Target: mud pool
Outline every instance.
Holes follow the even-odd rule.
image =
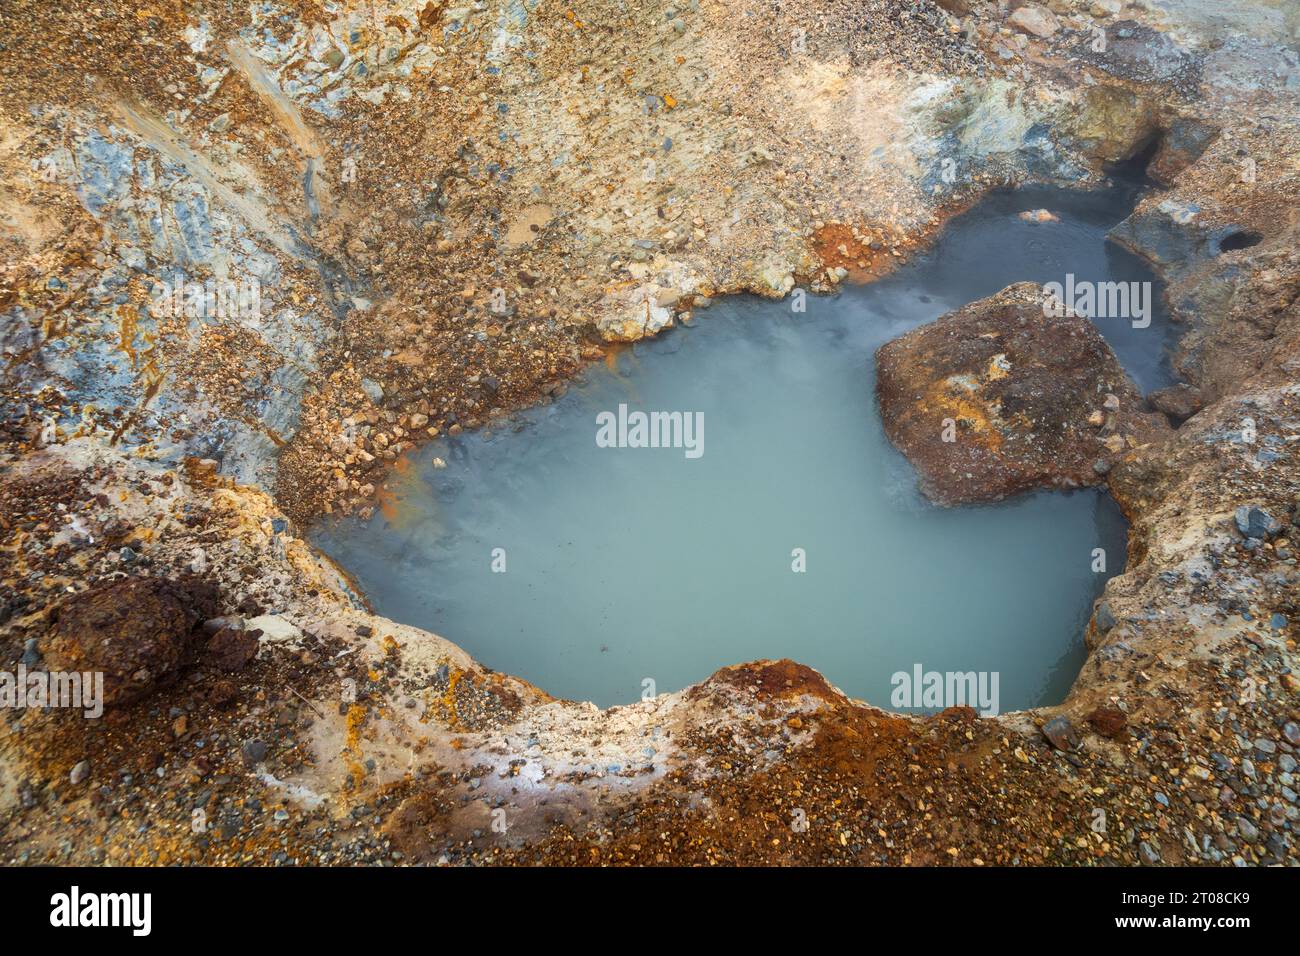
[[[315,529],[314,541],[352,575],[379,614],[441,634],[490,667],[521,676],[557,696],[611,705],[682,688],[726,664],[786,656],[815,667],[849,695],[889,707],[895,672],[997,672],[1001,712],[1062,700],[1083,661],[1082,630],[1107,577],[1124,569],[1125,523],[1109,496],[1093,491],[1035,494],[993,506],[944,511],[921,499],[911,467],[886,441],[875,404],[873,352],[908,329],[1020,280],[1151,281],[1156,312],[1148,329],[1117,319],[1097,319],[1099,327],[1144,392],[1173,381],[1165,355],[1171,338],[1159,284],[1141,261],[1104,238],[1132,207],[1137,186],[1122,184],[1087,194],[1033,187],[996,194],[950,224],[931,249],[883,281],[829,298],[808,297],[806,313],[792,313],[790,300],[724,299],[683,327],[616,353],[556,401],[487,431],[436,441],[402,463],[373,518],[329,521]],[[627,409],[703,414],[702,456],[689,458],[683,448],[598,447],[597,415]],[[1052,210],[1058,222],[1027,223],[1021,211]],[[1105,571],[1094,570],[1097,548],[1105,553]]]

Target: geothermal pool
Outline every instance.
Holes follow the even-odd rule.
[[[995,710],[1006,711],[1063,700],[1083,660],[1082,630],[1106,579],[1124,568],[1126,525],[1110,497],[1095,491],[1034,494],[992,506],[945,510],[930,505],[917,494],[914,472],[885,438],[874,398],[874,350],[886,340],[1016,281],[1113,280],[1153,282],[1155,313],[1147,329],[1116,318],[1095,321],[1144,392],[1172,382],[1166,355],[1170,335],[1159,284],[1140,260],[1105,240],[1105,233],[1130,211],[1138,187],[1124,184],[1086,194],[1034,187],[995,194],[950,224],[931,249],[885,280],[829,298],[807,297],[807,312],[794,314],[789,303],[732,297],[696,314],[693,324],[623,350],[606,366],[595,366],[560,399],[488,431],[440,440],[418,451],[390,484],[389,506],[370,518],[324,522],[314,532],[315,543],[352,574],[379,614],[441,634],[488,666],[523,677],[555,695],[613,705],[683,688],[729,663],[785,656],[813,666],[849,695],[890,708],[898,673],[963,672],[997,676]],[[630,411],[701,413],[704,428],[689,448],[600,447],[598,415]],[[1029,224],[1017,214],[1042,207],[1061,221]],[[1096,570],[1096,548],[1104,550],[1105,570]]]

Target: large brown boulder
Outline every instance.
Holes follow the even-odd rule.
[[[1131,449],[1168,432],[1162,417],[1146,411],[1143,399],[1094,325],[1082,316],[1045,316],[1041,288],[1024,282],[958,310],[887,343],[877,351],[877,391],[886,433],[918,471],[922,490],[931,500],[946,505],[986,502],[1038,488],[1070,488],[1101,483],[1112,462]]]
[[[126,704],[175,679],[193,658],[196,650],[196,627],[211,608],[203,606],[212,599],[202,589],[163,579],[129,578],[98,585],[64,600],[52,613],[52,625],[39,646],[48,670],[104,672],[104,704]]]

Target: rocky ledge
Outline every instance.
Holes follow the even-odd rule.
[[[1053,316],[1040,286],[1026,282],[950,314],[886,344],[877,351],[877,391],[886,433],[917,469],[923,491],[938,504],[951,505],[985,502],[1040,488],[1068,489],[1102,483],[1116,456],[1164,438],[1167,426],[1162,415],[1146,412],[1144,400],[1091,320],[1068,313]]]

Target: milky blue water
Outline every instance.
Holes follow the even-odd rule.
[[[849,695],[889,707],[895,671],[997,672],[1001,712],[1063,699],[1084,657],[1081,633],[1106,577],[1123,570],[1125,525],[1110,497],[1095,491],[1032,494],[992,506],[941,510],[919,497],[913,470],[884,437],[874,397],[873,353],[879,344],[1018,280],[1115,279],[1154,281],[1143,263],[1103,238],[1133,203],[1132,188],[1085,194],[1032,188],[995,195],[950,225],[930,251],[885,280],[829,298],[807,297],[807,311],[746,297],[721,300],[692,323],[620,353],[616,370],[597,364],[561,399],[488,431],[437,441],[413,455],[414,472],[392,483],[396,511],[320,524],[314,541],[352,574],[379,614],[436,632],[460,645],[485,665],[523,677],[555,695],[610,705],[683,688],[728,663],[785,656],[813,666]],[[622,404],[633,410],[703,413],[703,455],[692,460],[679,448],[597,447],[597,416]],[[1161,311],[1146,330],[1118,320],[1096,320],[1130,372],[1146,391],[1171,381],[1165,351],[1170,328]],[[1016,214],[1044,206],[1061,217],[1058,223],[1028,224]],[[1106,571],[1096,572],[1096,548],[1105,552]]]

